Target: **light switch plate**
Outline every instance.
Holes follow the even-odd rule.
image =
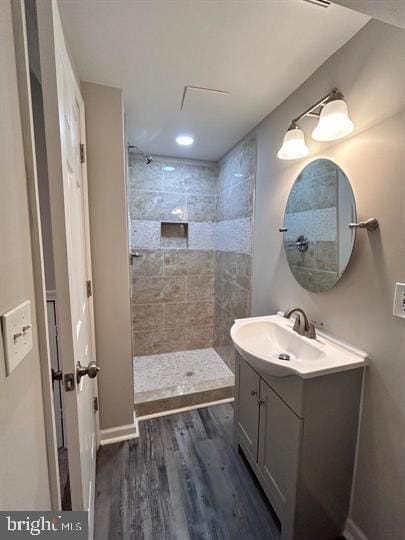
[[[395,291],[394,304],[393,315],[405,319],[405,283],[396,283]]]
[[[32,340],[32,332],[31,309],[30,301],[26,301],[1,316],[1,321],[5,355],[6,369],[6,375],[9,376],[12,372],[31,350],[33,345]]]

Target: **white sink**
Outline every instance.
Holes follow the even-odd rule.
[[[309,378],[317,376],[365,366],[368,358],[367,354],[323,332],[317,331],[317,339],[310,339],[299,335],[292,330],[293,322],[279,313],[271,316],[257,317],[236,320],[231,329],[231,336],[236,349],[253,367],[259,371],[272,376],[282,377],[295,374],[303,378]],[[279,354],[288,355],[289,360],[279,358]]]

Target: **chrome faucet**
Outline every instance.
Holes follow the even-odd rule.
[[[316,339],[316,332],[314,323],[310,322],[304,310],[298,307],[292,307],[284,313],[284,317],[288,319],[296,312],[295,324],[294,322],[293,331],[294,331],[301,335],[311,339]]]

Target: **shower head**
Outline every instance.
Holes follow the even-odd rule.
[[[144,152],[137,146],[128,144],[128,151],[134,149],[138,151],[139,153],[143,155],[145,162],[146,165],[149,165],[153,160],[153,158],[149,155]]]

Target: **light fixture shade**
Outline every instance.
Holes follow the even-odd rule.
[[[354,128],[354,124],[349,118],[347,106],[343,99],[336,99],[326,103],[322,109],[319,120],[312,134],[313,139],[319,141],[329,141],[342,138],[350,134]]]
[[[283,142],[282,146],[278,152],[277,156],[279,159],[288,160],[298,159],[307,156],[309,152],[309,149],[306,144],[304,134],[297,124],[292,124],[286,133]]]

